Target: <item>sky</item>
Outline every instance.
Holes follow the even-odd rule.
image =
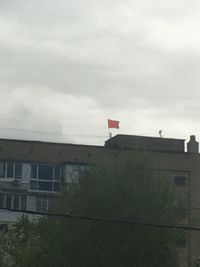
[[[200,142],[200,108],[199,104],[200,94],[200,2],[196,0],[170,0],[165,2],[158,0],[75,0],[71,1],[61,0],[54,1],[50,0],[18,0],[12,1],[0,0],[0,138],[35,140],[80,144],[103,145],[108,136],[107,119],[120,120],[120,129],[111,131],[113,135],[120,134],[126,134],[152,136],[159,136],[159,130],[163,130],[163,137],[188,139],[191,134],[195,134]]]

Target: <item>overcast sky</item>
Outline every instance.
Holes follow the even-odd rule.
[[[138,135],[158,136],[158,131],[162,129],[164,137],[170,137],[188,139],[190,134],[196,134],[200,141],[200,36],[199,32],[200,22],[200,2],[196,0],[170,0],[165,2],[158,0],[77,0],[70,1],[62,0],[55,1],[51,0],[0,0],[0,137],[5,138],[30,139],[52,141],[102,145],[108,136],[107,118],[120,120],[120,130],[113,130],[113,135],[120,133]]]

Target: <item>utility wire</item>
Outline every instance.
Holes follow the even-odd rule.
[[[21,132],[34,133],[42,134],[57,135],[66,136],[71,137],[69,136],[78,137],[90,138],[92,137],[101,138],[105,138],[108,136],[104,135],[90,135],[86,134],[88,135],[81,134],[83,135],[70,134],[72,133],[68,134],[64,132],[65,133],[62,133],[46,131],[33,130],[23,129],[12,128],[6,127],[0,127],[0,129],[4,130],[15,131]]]
[[[164,224],[156,223],[151,223],[139,222],[130,220],[116,219],[99,217],[87,216],[83,216],[66,213],[55,213],[43,212],[39,212],[24,210],[18,210],[3,208],[1,208],[0,211],[3,210],[21,213],[33,215],[38,215],[56,217],[68,218],[71,219],[84,220],[96,222],[100,222],[118,224],[125,224],[143,226],[158,228],[173,229],[179,230],[196,231],[200,231],[200,227],[195,226],[183,225]]]

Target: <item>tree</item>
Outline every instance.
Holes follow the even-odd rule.
[[[31,251],[31,247],[33,247],[37,242],[37,233],[36,229],[37,223],[31,222],[29,220],[27,216],[22,216],[17,222],[17,223],[9,227],[9,230],[5,230],[0,233],[0,266],[3,267],[26,267],[29,260],[29,255]]]
[[[31,249],[26,249],[25,262],[27,266],[50,267],[88,267],[92,266],[99,267],[127,267],[131,266],[140,267],[174,267],[178,266],[178,259],[176,253],[177,240],[179,235],[175,230],[170,229],[156,228],[138,225],[133,225],[114,223],[109,223],[59,217],[55,218],[49,217],[44,217],[37,225],[37,245],[34,237],[30,238],[29,242]],[[119,157],[112,162],[102,165],[96,165],[81,175],[78,184],[74,184],[54,207],[54,212],[60,212],[92,217],[137,221],[135,222],[176,224],[182,217],[182,207],[181,202],[174,191],[172,184],[167,177],[155,175],[148,157],[143,153],[130,153],[125,157]]]

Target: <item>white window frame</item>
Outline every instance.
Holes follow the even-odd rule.
[[[61,166],[57,165],[45,164],[31,164],[31,168],[30,183],[30,191],[37,192],[42,192],[55,193],[57,194],[61,192],[61,186],[62,170]],[[41,166],[48,166],[52,167],[52,178],[51,180],[43,179],[39,179],[39,167]],[[53,184],[52,185],[52,190],[39,190],[39,182],[44,182]],[[55,179],[55,168],[56,168],[58,167],[60,171],[60,175],[59,179]],[[33,178],[32,175],[32,166],[36,166],[36,178]],[[59,191],[54,191],[54,183],[59,183],[60,189]],[[31,189],[31,182],[36,182],[36,189]]]
[[[5,210],[6,208],[6,202],[7,194],[10,194],[11,196],[11,207],[8,208],[10,209],[14,209],[14,198],[15,195],[19,195],[19,209],[15,209],[16,210],[18,211],[19,210],[19,211],[22,210],[22,196],[26,196],[26,209],[24,210],[27,210],[28,204],[28,195],[25,193],[12,192],[8,191],[0,191],[0,194],[3,194],[4,196],[3,205],[2,205]]]
[[[51,197],[46,195],[46,196],[45,196],[40,195],[36,196],[35,208],[36,212],[47,212],[49,209],[51,198]],[[42,203],[43,202],[45,201],[46,203],[45,202],[46,209],[44,210],[45,209],[41,209]],[[38,203],[36,202],[39,202],[40,208],[39,210],[37,207]]]
[[[22,166],[21,167],[22,168],[21,171],[21,177],[16,177],[15,172],[16,168],[16,164],[19,163],[22,165],[22,163],[23,162],[9,161],[0,161],[0,163],[6,164],[5,165],[5,173],[4,177],[0,177],[0,181],[7,180],[5,181],[16,179],[20,179],[18,180],[22,179],[22,173],[23,169]],[[13,164],[13,177],[8,177],[8,164],[11,164],[9,163]]]

